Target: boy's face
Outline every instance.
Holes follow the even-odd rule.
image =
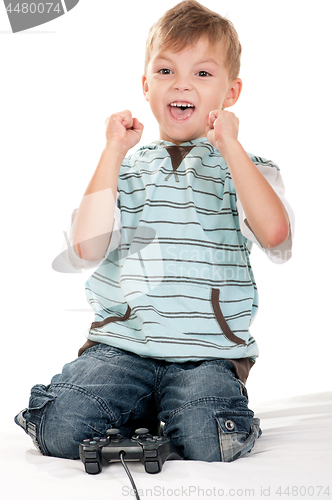
[[[179,52],[161,51],[158,45],[153,48],[146,72],[143,78],[143,92],[159,125],[160,131],[160,139],[178,144],[205,136],[205,130],[208,115],[211,111],[234,105],[241,92],[242,84],[240,78],[229,82],[229,73],[224,64],[223,44],[211,45],[206,38],[202,38],[193,46],[189,46]]]

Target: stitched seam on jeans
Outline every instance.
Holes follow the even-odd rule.
[[[209,397],[205,397],[207,398],[200,398],[186,403],[177,408],[170,412],[170,416],[168,422],[172,420],[174,416],[191,407],[194,407],[201,403],[214,402],[223,402],[223,403],[229,400],[229,398]]]
[[[124,412],[120,412],[121,415],[134,415],[135,410],[137,409],[140,403],[146,399],[146,400],[152,396],[154,392],[155,391],[151,391],[150,393],[140,398],[140,399],[135,406],[135,407],[130,408],[128,411]]]
[[[219,441],[219,446],[221,458],[221,461],[223,462],[225,461],[224,452],[223,454],[222,439],[221,430],[219,425],[217,424],[218,433]]]
[[[113,419],[116,419],[116,417],[112,411],[108,406],[103,400],[103,399],[95,395],[89,391],[81,387],[73,385],[74,384],[64,383],[57,383],[50,386],[53,388],[58,388],[56,387],[62,388],[69,389],[83,394],[90,398],[90,399],[95,401],[102,409],[111,415]]]
[[[46,407],[45,411],[42,416],[40,422],[40,427],[39,431],[40,435],[40,439],[41,443],[38,442],[38,444],[41,449],[42,454],[46,456],[51,456],[51,454],[48,449],[45,443],[44,434],[44,426],[45,412],[47,412],[47,408]]]
[[[244,417],[253,417],[254,413],[252,410],[248,409],[247,410],[243,409],[239,410],[231,408],[230,409],[220,410],[214,410],[214,417],[217,418],[224,418],[225,416]]]

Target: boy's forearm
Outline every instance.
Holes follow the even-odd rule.
[[[109,243],[112,232],[119,171],[126,152],[120,149],[111,143],[107,143],[97,167],[85,192],[77,213],[75,224],[73,239],[73,247],[75,252],[80,258],[91,261],[101,259],[104,255]]]
[[[87,188],[77,213],[73,238],[73,245],[75,253],[84,260],[98,260],[104,257],[112,232],[114,220],[114,213],[117,191],[117,185],[120,168],[124,158],[128,151],[138,143],[141,137],[144,126],[133,116],[129,110],[113,114],[106,119],[106,146],[93,176]]]
[[[289,232],[289,218],[283,204],[278,196],[265,178],[250,159],[237,139],[224,144],[220,145],[220,149],[230,171],[238,197],[241,202],[249,224],[256,237],[265,248],[272,248],[281,244],[287,239]]]
[[[126,155],[127,151],[126,149],[120,149],[118,145],[111,142],[107,142],[101,156],[100,160],[84,194],[85,196],[105,189],[111,189],[115,198],[116,198],[118,177],[121,165]]]

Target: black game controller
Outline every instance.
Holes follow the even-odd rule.
[[[182,458],[168,438],[161,436],[152,436],[147,428],[141,428],[136,430],[134,436],[130,439],[121,436],[118,429],[110,429],[106,431],[106,437],[89,439],[84,440],[79,446],[79,453],[81,461],[84,463],[85,471],[90,474],[97,474],[101,472],[103,465],[109,462],[118,462],[121,460],[120,455],[122,455],[124,461],[141,461],[144,465],[146,472],[152,474],[159,473],[162,469],[164,462],[168,459],[180,459]]]

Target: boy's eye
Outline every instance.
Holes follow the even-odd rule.
[[[211,74],[206,71],[199,71],[197,74],[198,76],[203,77],[211,76]]]
[[[163,68],[159,70],[158,73],[165,75],[167,75],[171,74],[171,70],[170,70],[167,68]]]

